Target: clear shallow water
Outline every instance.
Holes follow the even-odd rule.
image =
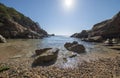
[[[117,51],[109,49],[107,47],[100,45],[102,44],[87,42],[81,41],[80,39],[67,37],[63,36],[50,36],[52,37],[48,37],[43,39],[14,39],[6,40],[9,42],[2,44],[0,44],[0,59],[6,58],[10,58],[17,55],[22,56],[22,58],[30,57],[34,54],[36,49],[45,48],[49,48],[47,47],[54,48],[58,48],[60,49],[57,62],[56,61],[56,65],[60,66],[61,67],[72,67],[70,68],[76,67],[78,63],[82,63],[83,61],[96,60],[99,58],[104,58],[117,56],[118,55]],[[74,41],[78,41],[79,44],[83,44],[85,46],[86,50],[86,52],[85,53],[77,54],[78,55],[74,58],[69,58],[69,56],[70,56],[72,52],[69,51],[64,48],[64,44],[67,42],[72,42]],[[67,62],[63,59],[64,58],[66,58]]]
[[[86,56],[91,52],[92,52],[93,47],[94,48],[95,43],[91,43],[82,41],[80,39],[67,37],[63,36],[50,36],[52,37],[48,37],[43,39],[39,39],[35,41],[36,45],[37,45],[37,49],[49,47],[52,48],[59,48],[60,49],[59,54],[58,63],[59,61],[58,65],[62,67],[71,67],[72,68],[76,66],[78,62],[83,61],[82,59],[84,59],[83,57]],[[86,52],[79,55],[78,53],[77,57],[73,58],[69,58],[69,56],[70,56],[72,52],[69,51],[64,48],[64,44],[67,42],[74,42],[72,41],[76,41],[80,44],[83,44],[85,46],[86,50]],[[67,62],[64,61],[63,58],[67,58]],[[81,59],[79,59],[80,57]]]
[[[97,60],[99,58],[104,58],[116,56],[118,54],[114,51],[109,49],[104,46],[97,46],[101,44],[99,43],[87,42],[81,41],[81,40],[77,38],[73,38],[62,36],[50,36],[52,37],[43,38],[45,39],[40,39],[36,40],[37,45],[36,43],[38,49],[43,48],[49,47],[54,48],[58,48],[60,49],[59,54],[58,63],[59,61],[58,65],[62,67],[72,67],[70,68],[76,67],[78,63],[82,63],[84,61]],[[73,58],[69,58],[69,55],[72,53],[64,48],[64,44],[67,42],[74,42],[72,41],[76,41],[80,44],[83,44],[85,46],[86,50],[86,51],[85,53],[77,54],[77,57]],[[67,62],[64,62],[63,58],[67,58]]]
[[[86,47],[86,51],[89,52],[91,48],[94,48],[94,44],[96,43],[92,43],[81,41],[80,39],[67,37],[65,36],[53,36],[39,40],[37,40],[37,48],[44,48],[49,47],[58,48],[62,50],[67,50],[64,48],[64,44],[67,42],[71,42],[76,41],[80,44],[82,44]]]

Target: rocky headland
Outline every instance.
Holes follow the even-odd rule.
[[[120,38],[120,30],[119,32],[120,28],[120,12],[117,13],[117,14],[110,19],[106,20],[96,24],[91,28],[93,29],[87,30],[83,30],[82,32],[73,34],[71,37],[81,38],[82,40],[89,41],[98,42],[102,42],[104,40],[110,38],[108,39],[116,38]]]
[[[0,34],[6,38],[13,38],[11,39],[16,38],[25,38],[29,39],[38,38],[42,38],[48,36],[48,33],[40,27],[39,23],[33,21],[28,17],[27,17],[21,13],[17,11],[13,8],[5,6],[4,4],[0,3]]]

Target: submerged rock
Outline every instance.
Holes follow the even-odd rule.
[[[73,53],[69,53],[69,58],[72,58],[77,56],[77,54],[72,52]]]
[[[33,66],[44,65],[49,65],[54,64],[57,59],[58,55],[58,53],[59,49],[55,48],[56,49],[49,49],[48,51],[48,49],[44,52],[36,57],[35,58],[34,63],[33,61]]]
[[[0,43],[6,43],[7,42],[5,38],[1,35],[0,36]]]
[[[71,43],[65,43],[64,47],[68,50],[71,51],[78,53],[82,53],[85,52],[85,47],[81,44],[79,44],[75,42]]]
[[[53,48],[45,48],[43,49],[35,50],[36,55],[39,55]]]

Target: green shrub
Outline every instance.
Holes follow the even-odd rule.
[[[0,72],[1,72],[11,69],[7,66],[1,66],[0,68]]]

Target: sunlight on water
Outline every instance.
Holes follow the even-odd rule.
[[[59,59],[58,57],[59,61],[63,60],[61,61],[63,61],[64,56],[65,57],[68,57],[71,52],[70,52],[64,48],[64,44],[67,42],[71,42],[76,41],[80,44],[83,44],[86,48],[86,53],[80,54],[83,55],[87,55],[85,54],[91,52],[91,51],[94,47],[94,43],[90,43],[81,41],[80,39],[67,37],[65,36],[52,36],[50,37],[39,40],[37,40],[37,47],[38,49],[43,48],[47,48],[45,47],[50,48],[59,48],[60,49],[59,54]],[[73,58],[67,58],[67,62],[63,63],[63,62],[59,62],[59,66],[61,67],[65,67],[68,68],[66,67],[70,68],[69,67],[72,68],[76,67],[77,66],[77,62],[81,60],[78,59],[78,56],[80,56],[79,54],[77,57]]]

